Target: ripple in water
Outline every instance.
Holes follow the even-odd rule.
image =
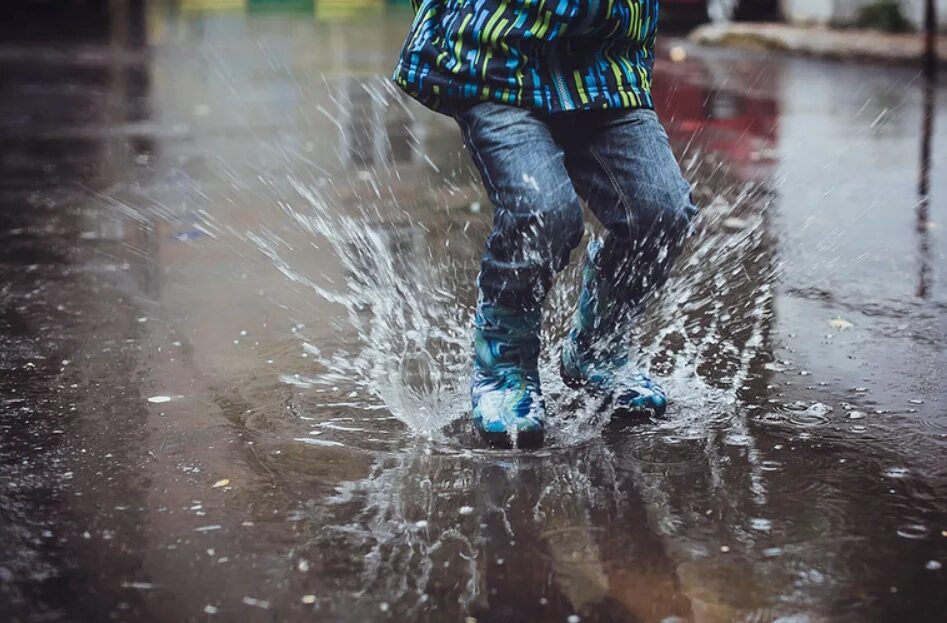
[[[803,411],[793,411],[788,418],[790,422],[799,426],[808,427],[816,427],[828,424],[830,421],[828,414],[832,412],[833,408],[823,403],[816,402]]]
[[[898,479],[907,478],[911,473],[909,469],[905,467],[894,466],[887,468],[883,471],[883,476],[889,478]]]
[[[927,538],[930,534],[930,529],[925,525],[917,523],[908,523],[898,527],[897,532],[898,536],[908,539],[919,540]]]

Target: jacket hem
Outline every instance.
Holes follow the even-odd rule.
[[[518,98],[505,95],[509,90],[490,88],[483,84],[462,82],[454,78],[446,79],[429,74],[423,79],[427,84],[423,90],[407,79],[407,69],[399,64],[392,78],[393,82],[408,95],[426,107],[436,112],[451,116],[477,103],[494,102],[551,114],[581,111],[612,109],[653,109],[653,101],[649,90],[632,87],[618,88],[587,97],[587,101],[578,103],[573,107],[565,108],[557,101],[536,90],[520,90]],[[461,95],[465,91],[474,91],[472,96]]]

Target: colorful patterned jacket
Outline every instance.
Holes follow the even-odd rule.
[[[659,0],[412,0],[416,13],[393,79],[403,90],[432,109],[445,112],[479,101],[493,101],[550,112],[611,108],[652,108],[650,93]]]

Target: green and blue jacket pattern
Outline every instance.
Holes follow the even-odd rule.
[[[658,0],[412,0],[416,13],[393,79],[404,91],[432,109],[447,112],[480,101],[491,101],[553,113],[572,110],[653,107],[650,91],[658,16]]]

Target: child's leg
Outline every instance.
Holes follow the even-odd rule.
[[[610,393],[619,407],[662,412],[665,404],[663,391],[644,375],[628,366],[630,324],[648,298],[666,281],[672,265],[682,249],[697,210],[691,201],[689,188],[672,153],[666,133],[653,110],[594,112],[584,117],[578,133],[574,123],[557,126],[566,145],[568,167],[579,192],[588,200],[589,206],[608,231],[603,242],[590,245],[583,280],[583,290],[575,326],[563,350],[563,370],[567,380],[593,385]]]
[[[511,436],[518,436],[520,443],[536,442],[542,438],[544,412],[537,367],[540,344],[541,306],[556,272],[563,268],[582,235],[582,211],[566,168],[563,151],[555,142],[543,117],[527,110],[484,102],[456,116],[466,143],[494,205],[493,231],[487,239],[478,282],[480,294],[475,322],[475,354],[472,393],[473,414],[476,427],[491,443],[508,443]]]
[[[600,261],[605,269],[613,272],[622,285],[620,295],[622,301],[638,307],[665,282],[691,228],[691,222],[698,212],[691,199],[691,192],[671,149],[667,135],[656,114],[651,109],[591,113],[580,136],[573,134],[568,145],[568,167],[577,187],[608,232],[601,250]]]
[[[529,309],[541,303],[550,287],[553,275],[564,267],[571,252],[582,238],[582,210],[566,167],[563,150],[555,142],[543,117],[528,110],[492,103],[481,103],[456,116],[463,133],[466,145],[477,167],[494,206],[493,229],[486,242],[486,250],[482,259],[479,285],[484,298],[494,304],[517,309]]]

